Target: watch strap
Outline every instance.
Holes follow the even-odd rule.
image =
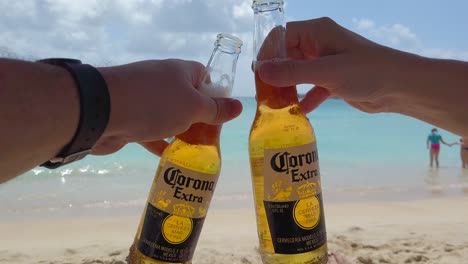
[[[79,90],[80,108],[80,116],[77,130],[70,143],[63,148],[56,157],[44,163],[41,166],[53,169],[81,159],[91,152],[92,148],[103,134],[107,126],[109,120],[111,108],[110,103],[110,97],[106,82],[98,70],[92,66],[87,64],[81,64],[80,61],[69,59],[48,59],[45,61],[41,61],[63,67],[71,74]]]

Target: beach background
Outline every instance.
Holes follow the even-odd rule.
[[[118,65],[140,60],[175,58],[208,62],[217,33],[223,32],[236,35],[245,42],[238,63],[234,93],[244,104],[244,111],[240,117],[224,126],[221,141],[223,166],[218,185],[194,257],[194,263],[260,263],[247,148],[247,139],[255,111],[255,89],[251,70],[253,13],[251,8],[252,0],[142,0],[138,1],[118,0],[47,1],[24,0],[20,1],[0,1],[0,56],[32,60],[51,57],[79,58],[84,62],[99,66]],[[308,116],[317,134],[327,231],[330,250],[342,253],[358,264],[394,264],[407,263],[468,264],[468,171],[460,168],[459,147],[442,146],[439,169],[430,169],[426,139],[433,126],[411,118],[395,114],[366,114],[352,108],[339,100],[329,100]],[[103,157],[90,156],[81,161],[56,170],[36,168],[15,179],[0,185],[0,264],[122,264],[132,242],[159,160],[136,144],[130,144],[116,154]],[[286,21],[294,21],[329,16],[345,27],[377,43],[424,56],[468,61],[468,34],[463,34],[468,24],[468,1],[410,1],[404,0],[382,1],[326,1],[295,0],[286,2]],[[439,129],[444,140],[450,143],[460,140],[458,136]],[[303,94],[310,88],[302,85],[299,89]]]
[[[308,116],[315,130],[317,138],[325,207],[325,213],[330,249],[344,254],[357,263],[465,263],[468,257],[468,170],[461,170],[458,146],[451,147],[442,146],[439,169],[429,168],[426,138],[432,126],[411,118],[394,114],[368,115],[352,108],[340,100],[330,99]],[[155,172],[159,159],[136,144],[130,144],[121,151],[113,155],[101,157],[92,156],[57,170],[38,168],[0,186],[0,263],[123,263],[134,236]],[[254,98],[242,97],[244,111],[241,116],[223,127],[221,139],[223,166],[219,181],[194,259],[194,263],[261,263],[257,251],[257,242],[247,145],[249,131],[255,112],[256,103]],[[441,136],[448,142],[458,141],[459,137],[441,129]]]

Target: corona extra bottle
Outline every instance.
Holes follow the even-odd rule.
[[[127,261],[131,264],[190,263],[202,228],[205,219],[221,168],[219,141],[221,125],[211,125],[199,123],[192,125],[187,131],[177,136],[163,152],[159,165],[138,230]],[[214,97],[230,97],[233,85],[237,61],[241,49],[242,41],[236,37],[225,34],[219,34],[215,43],[215,47],[207,66],[207,73],[203,78],[199,88],[202,93]]]
[[[257,108],[256,115],[250,132],[249,143],[249,151],[255,202],[258,234],[262,261],[267,264],[318,264],[327,263],[327,245],[316,140],[313,128],[299,105],[296,87],[274,87],[262,82],[256,70],[260,61],[286,58],[285,29],[283,22],[284,9],[282,0],[253,0],[254,18],[254,57],[253,66],[255,73]]]

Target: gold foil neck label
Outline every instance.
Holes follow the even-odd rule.
[[[167,213],[182,217],[195,218],[205,217],[218,179],[218,174],[208,174],[195,171],[181,167],[173,163],[166,161],[155,181],[159,191],[151,197],[150,202],[159,209]]]
[[[321,193],[321,185],[317,149],[316,142],[308,144],[294,147],[277,149],[265,149],[264,164],[264,201],[283,202],[302,200],[317,195]]]

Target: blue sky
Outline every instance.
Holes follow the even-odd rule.
[[[14,57],[31,60],[48,57],[74,57],[95,65],[113,65],[148,59],[176,58],[195,60],[206,63],[210,54],[217,33],[222,32],[234,34],[242,38],[245,44],[238,65],[234,95],[239,96],[253,96],[255,90],[250,65],[252,57],[252,21],[251,0],[82,0],[78,1],[60,0],[28,0],[16,1],[0,0],[0,56]],[[287,20],[303,20],[325,16],[329,16],[345,27],[379,43],[407,51],[433,57],[468,60],[468,1],[400,0],[387,1],[305,0],[290,0],[286,2]]]
[[[458,0],[441,1],[429,0],[401,0],[383,1],[361,0],[354,1],[338,0],[317,1],[315,0],[290,0],[287,9],[288,15],[297,20],[307,19],[313,17],[327,16],[331,17],[341,24],[349,28],[355,27],[352,22],[353,18],[365,18],[374,21],[377,25],[382,26],[394,24],[401,24],[411,29],[427,46],[451,49],[468,50],[468,18],[467,14],[468,6],[468,1]]]

